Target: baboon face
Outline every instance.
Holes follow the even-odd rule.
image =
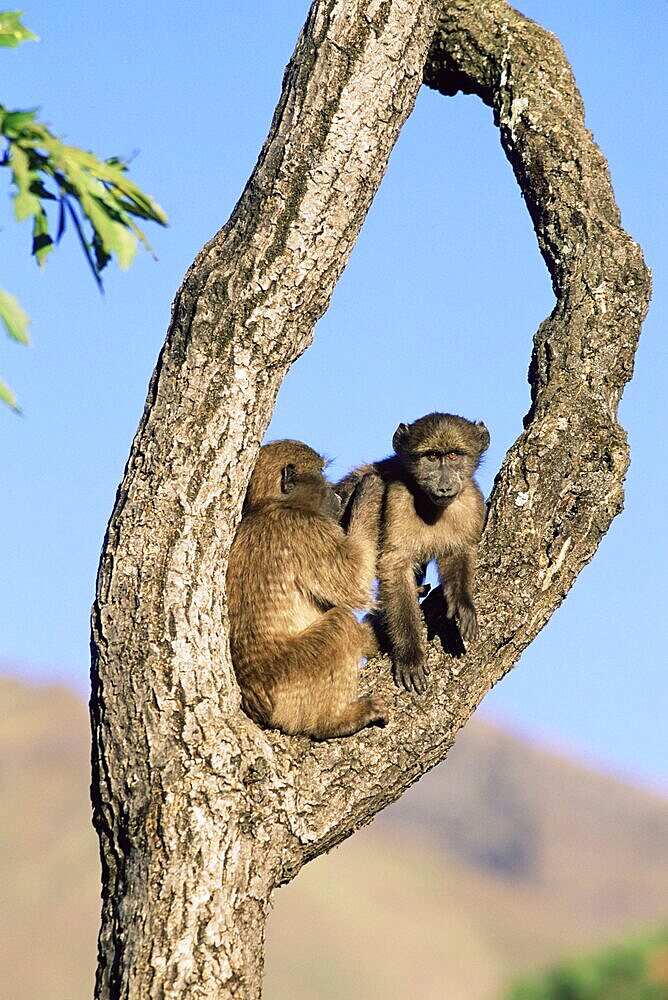
[[[261,447],[250,481],[244,506],[247,511],[269,501],[279,501],[291,506],[339,518],[342,503],[323,473],[325,459],[311,448],[301,442],[289,440],[280,440]]]
[[[436,451],[412,454],[406,464],[415,482],[436,506],[444,507],[449,505],[460,492],[464,484],[471,476],[476,467],[467,455],[454,451],[443,453]]]
[[[405,469],[411,479],[435,506],[446,507],[454,500],[473,475],[479,464],[481,455],[489,445],[489,433],[483,422],[473,423],[463,418],[449,414],[431,413],[409,425],[400,424],[393,438],[393,446]]]

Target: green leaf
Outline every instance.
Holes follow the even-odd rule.
[[[20,146],[12,145],[10,153],[10,163],[14,182],[18,188],[14,198],[15,215],[18,221],[22,221],[30,216],[35,215],[42,210],[38,197],[32,193],[31,186],[36,177],[31,169],[28,155]]]
[[[21,42],[29,40],[39,40],[37,36],[19,22],[23,12],[21,11],[4,11],[0,13],[0,47],[17,47]]]
[[[79,167],[73,159],[67,166],[67,179],[72,188],[84,214],[91,224],[105,251],[109,255],[115,254],[122,269],[128,268],[136,252],[136,242],[127,225],[124,214],[114,203],[113,198],[98,179]]]
[[[131,265],[140,243],[153,254],[148,240],[133,220],[141,219],[167,225],[167,216],[159,205],[127,177],[127,164],[115,156],[101,161],[94,154],[62,142],[37,118],[35,111],[8,111],[0,104],[0,131],[7,140],[8,149],[0,165],[9,165],[16,190],[14,196],[15,216],[20,221],[33,216],[33,253],[41,267],[48,255],[63,235],[65,219],[69,213],[87,261],[99,285],[101,271],[113,256],[123,270]],[[55,240],[49,231],[48,202],[59,202],[59,220],[54,220]],[[87,224],[91,226],[91,233],[83,231]]]
[[[31,109],[29,110],[19,110],[12,112],[7,112],[4,116],[2,123],[2,132],[7,135],[12,134],[12,137],[23,129],[30,123],[34,121],[38,109]]]
[[[30,343],[28,332],[28,328],[30,321],[29,317],[24,311],[16,298],[3,289],[0,289],[0,318],[3,322],[10,337],[26,345]]]
[[[70,201],[64,197],[63,202],[67,209],[71,218],[83,252],[90,267],[94,278],[100,290],[103,288],[99,272],[104,265],[97,265],[78,219],[76,211]],[[94,243],[99,240],[97,234],[94,235]],[[99,260],[99,254],[96,248],[96,254]],[[109,259],[107,254],[105,262]]]
[[[43,181],[37,177],[31,185],[31,192],[41,199],[53,201],[59,201],[58,197],[45,188]]]
[[[40,267],[43,267],[47,256],[54,249],[54,242],[49,233],[48,228],[48,220],[45,212],[41,207],[34,217],[32,254],[35,256]]]
[[[120,194],[128,200],[128,211],[167,226],[168,220],[163,209],[126,176],[127,166],[117,158],[113,157],[103,162],[93,154],[75,147],[60,145],[59,155],[65,173],[82,169],[110,187],[117,201]]]
[[[107,265],[111,258],[104,248],[97,232],[94,235],[92,243],[92,249],[94,256],[97,273],[100,274]]]
[[[10,406],[15,412],[19,413],[21,412],[18,406],[15,394],[10,390],[6,384],[0,381],[0,400]]]

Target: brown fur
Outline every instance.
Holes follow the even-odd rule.
[[[485,505],[481,492],[473,478],[482,454],[489,445],[489,434],[485,426],[451,414],[431,413],[409,425],[401,424],[392,439],[396,454],[386,459],[354,470],[338,484],[337,491],[345,504],[362,477],[374,473],[384,484],[378,563],[380,585],[381,624],[393,658],[395,679],[407,688],[420,692],[425,688],[427,674],[417,587],[423,580],[427,564],[435,558],[447,605],[448,617],[457,619],[461,636],[468,644],[478,635],[477,617],[472,595],[477,548],[485,522]],[[374,524],[379,511],[368,509],[368,516]]]
[[[375,574],[375,552],[378,529],[377,517],[382,491],[375,477],[362,478],[352,497],[348,532],[344,532],[337,519],[341,504],[323,474],[324,461],[318,453],[299,441],[277,441],[262,447],[250,481],[242,518],[231,549],[226,585],[229,605],[231,654],[241,691],[244,710],[254,721],[290,734],[302,733],[320,739],[350,735],[369,724],[385,724],[386,708],[378,698],[357,695],[360,657],[375,650],[375,639],[369,626],[358,622],[352,611],[372,606],[371,588]]]

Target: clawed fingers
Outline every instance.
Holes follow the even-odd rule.
[[[412,691],[418,694],[422,694],[426,689],[429,669],[425,661],[408,663],[404,662],[396,662],[394,672],[396,682],[408,691]]]
[[[458,617],[461,635],[463,640],[468,643],[474,641],[478,636],[479,632],[476,612],[475,609],[469,606],[466,606],[459,611]]]

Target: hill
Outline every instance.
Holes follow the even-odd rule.
[[[364,997],[368,1000],[401,1000],[417,996],[425,1000],[496,1000],[519,971],[531,970],[574,953],[583,953],[628,933],[665,922],[668,917],[668,802],[538,749],[475,719],[461,734],[447,761],[428,775],[374,822],[329,856],[311,863],[290,886],[279,890],[268,933],[267,1000]],[[322,971],[327,969],[335,986],[326,990]]]
[[[413,1000],[497,1000],[515,974],[668,921],[668,801],[583,768],[527,744],[475,719],[462,734],[445,765],[434,770],[367,828],[326,857],[310,864],[291,885],[278,891],[269,926],[265,1000]],[[12,1000],[82,1000],[91,996],[99,905],[96,840],[90,826],[88,796],[89,739],[86,706],[63,687],[34,687],[0,676],[0,961],[3,989]]]
[[[0,995],[10,1000],[83,1000],[92,996],[100,902],[97,843],[90,821],[89,785],[90,755],[87,710],[81,699],[63,686],[37,687],[2,677],[0,681],[0,910]]]

